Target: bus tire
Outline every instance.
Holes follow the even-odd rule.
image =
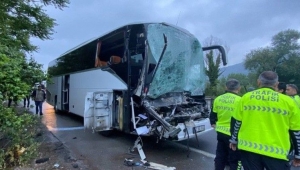
[[[55,113],[58,113],[59,111],[57,108],[57,102],[55,101],[54,105],[54,109]]]

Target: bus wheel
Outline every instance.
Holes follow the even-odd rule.
[[[114,132],[114,130],[109,130],[105,131],[99,131],[98,133],[103,136],[108,137],[112,136]]]
[[[54,100],[54,110],[56,114],[58,112],[57,105],[57,95],[55,95]]]
[[[54,109],[55,113],[58,113],[59,111],[57,108],[57,102],[55,101],[54,105]]]

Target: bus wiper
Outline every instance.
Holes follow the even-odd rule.
[[[165,42],[163,49],[159,58],[159,60],[155,68],[154,69],[150,83],[151,82],[152,82],[154,76],[160,63],[162,59],[163,54],[164,55],[167,45],[167,38],[165,34],[163,34],[164,40],[164,44]]]

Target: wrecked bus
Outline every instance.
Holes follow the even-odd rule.
[[[115,130],[138,135],[156,136],[160,139],[168,139],[178,141],[194,137],[199,133],[211,128],[209,122],[209,110],[206,104],[204,91],[207,80],[205,71],[203,51],[208,50],[218,49],[222,56],[223,64],[227,64],[224,48],[219,46],[202,47],[196,37],[184,29],[165,23],[139,23],[123,26],[108,33],[84,43],[68,51],[49,63],[48,72],[52,80],[47,85],[47,101],[57,110],[66,111],[83,117],[85,127],[106,135]]]

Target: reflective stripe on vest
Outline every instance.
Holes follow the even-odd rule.
[[[245,111],[255,111],[266,112],[280,114],[284,115],[288,115],[290,113],[287,110],[275,107],[263,106],[246,105],[245,105],[243,107]]]
[[[226,134],[230,135],[230,128],[223,126],[219,126],[221,125],[217,126],[219,125],[216,126],[216,131],[225,133]]]
[[[239,138],[238,143],[238,147],[239,149],[248,151],[273,157],[284,159],[286,160],[289,152],[289,150],[285,150],[284,148],[271,146],[259,143],[249,141],[245,140],[240,140]]]

